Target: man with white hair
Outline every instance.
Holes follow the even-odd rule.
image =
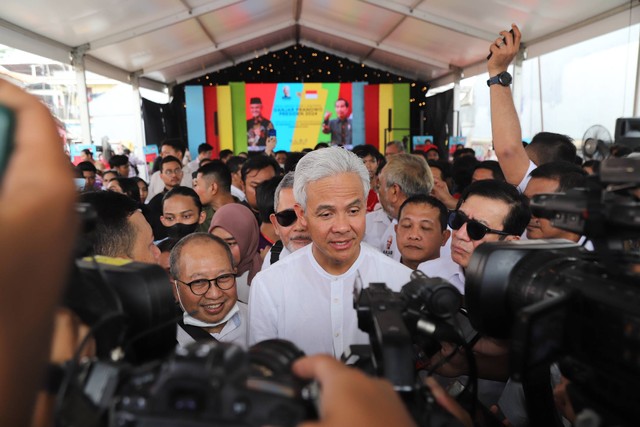
[[[313,242],[254,276],[251,288],[249,311],[250,344],[273,338],[282,338],[292,341],[307,354],[326,353],[339,357],[354,344],[364,344],[369,342],[367,334],[358,329],[357,315],[353,305],[353,286],[359,280],[365,288],[372,282],[383,282],[396,292],[410,280],[411,270],[362,242],[365,229],[366,202],[369,189],[369,175],[360,158],[343,148],[333,147],[311,152],[301,159],[296,168],[294,180],[295,211],[302,225],[306,226]]]
[[[293,194],[294,174],[293,171],[286,174],[276,188],[274,196],[274,208],[275,212],[270,215],[270,221],[279,240],[271,248],[265,257],[262,266],[263,270],[272,264],[312,242],[306,227],[302,225],[301,221],[297,216],[294,209],[295,203],[295,199]]]
[[[384,230],[380,225],[380,214],[376,212],[368,213],[366,219],[366,229],[365,242],[379,249],[386,255],[399,262],[401,255],[398,249],[395,228],[398,223],[398,216],[400,207],[407,198],[419,195],[429,195],[433,187],[433,177],[429,166],[423,157],[405,153],[400,153],[392,156],[379,174],[377,191],[380,202],[384,211],[391,221]]]

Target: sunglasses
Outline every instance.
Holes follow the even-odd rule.
[[[292,225],[297,219],[297,215],[293,209],[285,209],[285,210],[275,213],[276,220],[280,226],[284,227],[288,227]]]
[[[448,224],[453,230],[458,230],[465,224],[467,224],[467,235],[473,240],[481,240],[488,233],[501,235],[502,236],[507,236],[511,233],[492,229],[477,221],[477,220],[470,219],[462,212],[457,210],[449,213]]]

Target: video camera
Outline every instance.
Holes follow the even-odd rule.
[[[594,243],[595,253],[567,241],[490,242],[477,247],[466,271],[466,302],[471,326],[484,335],[512,340],[511,377],[524,383],[531,425],[561,426],[551,395],[549,365],[558,361],[581,398],[582,406],[594,409],[605,425],[634,425],[640,414],[640,394],[634,386],[640,375],[640,295],[637,289],[640,259],[638,252],[640,207],[634,198],[620,193],[639,186],[638,163],[616,163],[627,159],[603,162],[600,178],[590,182],[588,188],[563,194],[536,196],[531,203],[536,215],[549,217],[554,225],[586,234]],[[85,426],[104,426],[107,419],[114,425],[229,425],[294,424],[309,417],[309,391],[290,375],[290,364],[301,354],[287,344],[275,344],[275,355],[255,360],[256,350],[246,353],[227,344],[209,343],[176,350],[170,356],[158,355],[155,361],[142,365],[104,360],[85,366],[73,378],[76,389],[70,391],[67,407],[79,414],[77,401],[90,402],[84,407],[100,414],[94,424],[83,421]],[[439,279],[427,278],[416,273],[400,293],[390,291],[383,283],[357,287],[353,296],[360,329],[369,333],[371,345],[368,354],[371,372],[390,380],[420,425],[451,425],[451,419],[437,410],[432,398],[416,378],[416,363],[425,351],[427,357],[438,350],[440,340],[460,345],[468,359],[470,381],[475,380],[475,367],[467,329],[459,323],[461,297],[454,287]],[[277,369],[269,366],[274,357],[279,360]],[[359,350],[354,353],[360,356],[368,352]],[[472,381],[466,390],[476,389]]]
[[[597,416],[601,425],[635,425],[640,416],[640,393],[636,385],[640,379],[640,291],[638,287],[640,270],[640,202],[626,191],[637,189],[640,182],[640,159],[606,159],[602,164],[599,177],[589,181],[587,188],[571,190],[564,194],[547,194],[535,196],[532,201],[532,210],[536,216],[548,218],[553,226],[588,236],[596,251],[590,252],[577,244],[562,240],[499,242],[483,244],[476,248],[466,271],[465,297],[472,325],[481,333],[496,338],[509,338],[512,342],[510,367],[512,378],[523,383],[531,425],[561,426],[553,401],[549,378],[549,365],[559,361],[563,374],[571,381],[570,393],[577,414],[581,408],[590,408]]]
[[[311,403],[315,399],[314,389],[291,374],[291,364],[304,354],[291,343],[281,340],[271,340],[258,343],[247,352],[235,345],[218,342],[197,342],[185,347],[176,347],[176,321],[183,316],[177,311],[165,271],[159,266],[103,257],[76,260],[76,269],[64,299],[65,305],[71,309],[90,327],[97,346],[97,359],[82,362],[75,360],[67,364],[59,391],[55,417],[57,425],[93,427],[116,426],[222,426],[226,427],[271,425],[276,426],[293,426],[304,420],[314,418],[315,410]]]
[[[369,334],[370,345],[352,345],[343,359],[370,374],[385,378],[391,382],[419,426],[460,426],[457,420],[437,406],[430,393],[417,374],[421,367],[421,363],[440,349],[439,341],[453,342],[466,347],[465,334],[457,316],[462,304],[462,296],[454,286],[441,278],[429,278],[420,271],[413,271],[410,282],[404,285],[400,292],[394,292],[383,283],[371,283],[365,288],[358,281],[354,290],[354,307],[357,312],[359,329]],[[475,377],[475,362],[471,359],[469,363]],[[468,388],[472,392],[476,389],[474,384]],[[472,354],[469,347],[467,354]]]

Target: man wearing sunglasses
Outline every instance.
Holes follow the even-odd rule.
[[[262,269],[266,268],[272,264],[312,242],[306,227],[299,221],[294,209],[295,201],[293,194],[294,172],[289,172],[282,179],[275,191],[274,200],[275,213],[271,214],[269,219],[279,239],[266,255],[263,262]]]
[[[451,277],[443,277],[448,280],[464,294],[464,271],[467,267],[475,248],[486,242],[518,240],[529,222],[531,215],[527,199],[513,186],[505,182],[494,180],[481,180],[473,183],[466,188],[458,202],[456,209],[449,214],[448,223],[452,230],[451,259],[460,267]],[[427,275],[441,277],[438,271],[424,271]]]
[[[428,275],[446,279],[464,294],[465,286],[465,271],[476,248],[486,242],[507,241],[518,240],[526,228],[531,215],[526,197],[521,194],[516,187],[505,182],[494,180],[480,180],[469,185],[462,194],[454,211],[449,212],[448,225],[452,229],[451,258],[458,266],[458,270],[446,273],[449,277],[444,277],[438,268],[420,268]],[[503,386],[501,382],[505,380],[505,369],[508,359],[508,343],[482,336],[474,346],[474,353],[481,378],[500,381],[499,383],[479,381],[478,393],[482,402],[495,402]],[[451,352],[457,347],[449,343],[442,343],[442,349],[431,358],[430,367],[441,366],[437,372],[445,377],[455,377],[468,374],[464,358],[460,353],[452,358]],[[450,362],[442,364],[443,358],[451,358]]]
[[[224,342],[231,342],[247,348],[247,306],[237,300],[236,279],[236,270],[233,266],[233,257],[227,244],[218,237],[205,233],[194,233],[180,240],[173,249],[170,256],[170,270],[173,281],[175,296],[183,312],[183,317],[178,324],[177,339],[179,345],[185,345],[196,340],[208,339]]]

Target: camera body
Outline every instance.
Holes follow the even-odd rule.
[[[371,346],[351,346],[349,355],[354,354],[361,357],[356,366],[377,376],[383,377],[392,383],[414,419],[419,425],[438,427],[462,425],[448,413],[442,410],[435,402],[429,391],[418,378],[417,372],[421,367],[421,359],[429,356],[439,349],[438,340],[448,339],[454,342],[462,341],[454,317],[462,305],[462,296],[454,286],[439,278],[429,278],[419,271],[415,271],[411,277],[411,281],[403,286],[400,292],[394,292],[383,283],[370,283],[367,288],[357,287],[354,291],[354,307],[357,312],[359,329],[369,334]],[[430,349],[431,353],[425,356],[425,349]]]
[[[110,426],[170,426],[179,425],[187,427],[215,426],[232,427],[265,425],[280,426],[293,426],[312,417],[309,401],[302,398],[303,383],[290,373],[291,360],[277,369],[265,366],[254,355],[269,346],[280,353],[283,346],[290,346],[286,351],[298,355],[302,354],[293,345],[274,340],[261,343],[248,353],[237,346],[219,342],[197,342],[185,347],[179,347],[167,361],[131,370],[111,410]]]
[[[535,377],[548,378],[550,364],[559,363],[563,373],[571,382],[571,387],[580,397],[579,409],[588,407],[595,411],[603,421],[602,425],[635,425],[640,415],[640,393],[635,385],[640,379],[640,290],[638,286],[640,274],[640,202],[627,191],[636,189],[640,183],[640,159],[608,159],[603,162],[599,177],[589,180],[587,188],[570,190],[566,193],[538,195],[532,199],[532,210],[536,216],[548,218],[553,226],[588,236],[595,249],[592,253],[575,243],[564,240],[547,240],[485,243],[476,248],[466,271],[465,297],[472,325],[481,333],[494,337],[511,339],[511,378],[523,382],[532,425],[553,425],[538,418],[543,411],[534,409],[540,393],[527,393],[527,383],[536,381]],[[547,412],[556,412],[550,401]],[[547,400],[553,400],[549,389]]]

